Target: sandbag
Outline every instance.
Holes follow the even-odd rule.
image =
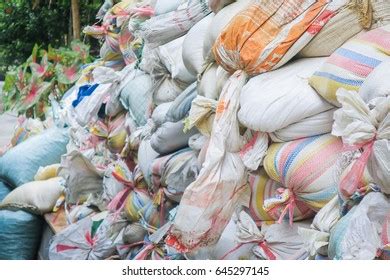
[[[196,81],[196,77],[197,73],[191,73],[186,67],[184,62],[184,58],[182,54],[183,50],[183,44],[185,39],[185,35],[181,37],[176,39],[170,42],[159,47],[157,51],[158,52],[158,56],[162,64],[163,64],[170,74],[171,78],[185,83],[189,84]]]
[[[337,224],[337,223],[341,217],[340,213],[341,211],[339,205],[338,198],[336,195],[332,200],[327,203],[315,216],[311,225],[310,228],[299,227],[298,230],[299,235],[301,235],[305,241],[305,247],[311,257],[315,257],[316,255],[327,256],[328,254],[328,248],[330,233]]]
[[[251,195],[249,208],[252,219],[258,224],[271,224],[279,220],[279,215],[274,212],[269,212],[265,211],[264,206],[264,201],[282,194],[285,188],[282,184],[271,179],[266,173],[264,169],[259,170],[249,176],[249,183],[251,190]],[[313,215],[313,211],[306,206],[302,202],[297,202],[297,206],[294,210],[294,215],[293,220],[296,221],[302,220],[308,217]]]
[[[225,7],[216,14],[213,19],[209,25],[209,31],[206,35],[203,46],[203,57],[206,58],[210,55],[213,55],[210,51],[216,40],[225,27],[227,26],[234,16],[249,6],[250,3],[255,2],[252,0],[239,0],[234,3]]]
[[[308,117],[290,125],[284,128],[278,130],[269,134],[270,138],[275,142],[287,142],[309,137],[314,136],[326,134],[331,132],[334,121],[333,118],[336,109],[331,109],[321,113]]]
[[[59,177],[55,177],[47,180],[41,181],[35,181],[24,184],[20,186],[7,195],[0,203],[0,209],[19,209],[24,210],[41,215],[52,211],[58,199],[64,191],[64,182],[63,178]]]
[[[236,1],[234,0],[209,0],[209,6],[211,10],[215,13],[216,13],[224,7]]]
[[[150,47],[162,45],[175,39],[183,35],[197,22],[210,13],[206,0],[193,0],[174,11],[153,17],[141,24],[139,32],[141,36]]]
[[[171,105],[170,108],[166,114],[165,120],[169,122],[177,122],[185,118],[189,111],[191,107],[192,100],[196,98],[197,94],[196,85],[196,83],[193,83],[176,98]]]
[[[358,91],[368,75],[378,66],[384,61],[389,58],[390,48],[388,43],[390,39],[390,24],[386,26],[372,30],[364,34],[360,34],[347,42],[330,56],[319,70],[315,72],[309,80],[309,84],[325,99],[336,106],[341,106],[337,100],[336,93],[339,88],[350,90]]]
[[[182,0],[154,0],[154,3],[151,5],[154,10],[154,14],[157,16],[158,15],[160,15],[174,11],[185,1]]]
[[[379,97],[366,104],[361,98],[358,93],[341,89],[337,93],[338,102],[343,106],[334,114],[335,122],[331,133],[337,136],[341,136],[344,144],[352,150],[363,149],[363,152],[348,173],[340,183],[340,191],[344,197],[350,197],[363,186],[362,178],[366,165],[374,183],[380,187],[382,192],[390,194],[390,178],[389,176],[390,166],[390,97]]]
[[[340,0],[344,5],[337,13],[328,15],[332,17],[328,22],[306,47],[302,49],[298,55],[302,57],[308,57],[329,56],[338,48],[348,40],[360,32],[364,32],[371,29],[377,28],[390,23],[390,3],[385,1],[371,0],[362,2],[358,1]]]
[[[286,189],[280,196],[266,200],[264,204],[265,211],[274,211],[280,215],[280,222],[286,215],[292,224],[292,213],[298,202],[317,212],[329,202],[337,193],[337,183],[334,178],[334,174],[336,170],[336,162],[342,151],[343,146],[341,139],[328,134],[284,143],[272,144],[269,148],[263,164],[268,175],[274,180],[284,185]]]
[[[21,210],[17,211],[4,210],[0,210],[0,260],[32,260],[36,259],[39,246],[41,239],[43,221],[41,217]]]
[[[188,146],[188,141],[190,137],[198,132],[196,128],[193,128],[187,132],[183,132],[184,128],[184,124],[182,120],[174,123],[172,122],[166,122],[160,126],[152,136],[150,142],[151,146],[157,153],[162,154],[168,154],[176,151],[187,146]]]
[[[137,126],[141,126],[145,124],[148,117],[151,105],[152,98],[151,94],[152,82],[150,75],[143,72],[139,70],[135,70],[131,74],[133,78],[125,85],[121,92],[120,96],[120,100],[125,109],[129,111],[130,117],[133,119]]]
[[[154,110],[152,114],[151,118],[155,127],[156,128],[160,127],[166,120],[167,113],[169,112],[171,107],[174,102],[174,101],[171,102],[163,103],[157,106]]]
[[[204,60],[203,53],[205,36],[208,31],[209,26],[215,14],[210,14],[204,18],[192,27],[189,31],[185,37],[182,48],[182,55],[184,64],[186,68],[192,75],[196,76],[201,73]]]
[[[293,62],[280,69],[259,75],[250,79],[247,84],[243,87],[240,99],[240,109],[238,113],[239,120],[244,126],[256,131],[273,132],[286,127],[303,119],[323,112],[332,108],[332,106],[320,97],[310,86],[307,80],[320,66],[326,60],[322,58],[315,58],[311,59],[302,59]]]
[[[315,36],[315,32],[310,32],[312,25],[319,25],[319,28],[315,31],[319,32],[322,26],[318,23],[324,24],[329,19],[323,15],[327,14],[329,9],[338,9],[337,5],[329,8],[328,1],[319,0],[319,1],[310,0],[304,1],[290,0],[286,1],[282,0],[276,1],[256,2],[235,16],[221,33],[213,46],[213,51],[216,61],[227,71],[232,73],[238,70],[243,70],[247,75],[253,76],[279,68],[286,63],[294,56]],[[293,9],[294,13],[290,13]]]
[[[5,181],[14,188],[28,182],[33,181],[35,175],[40,167],[60,162],[61,157],[66,151],[66,145],[68,142],[69,138],[67,129],[51,128],[38,135],[31,137],[13,148],[0,158],[0,179]]]
[[[215,63],[210,64],[205,68],[203,73],[198,77],[198,94],[207,98],[211,99],[218,100],[220,92],[230,76],[231,75],[221,67],[217,65],[219,64]]]
[[[103,212],[92,217],[87,217],[75,223],[70,225],[62,231],[56,234],[52,239],[49,250],[49,259],[54,260],[103,260],[111,256],[115,251],[115,243],[107,236],[108,231],[112,225],[113,221],[113,216],[107,215],[107,212]]]
[[[378,249],[381,249],[381,241],[380,237],[382,229],[382,226],[390,209],[390,202],[388,198],[381,193],[377,193],[373,192],[366,195],[360,203],[360,204],[354,207],[343,217],[340,220],[331,232],[328,251],[330,259],[341,260],[371,260],[376,257]]]
[[[359,95],[362,97],[363,101],[367,103],[373,99],[377,97],[385,97],[390,95],[390,80],[387,78],[390,67],[390,60],[386,60],[380,64],[369,74],[359,90]]]
[[[78,151],[72,151],[63,158],[61,162],[61,167],[59,171],[59,176],[63,177],[66,181],[66,192],[67,202],[71,204],[76,204],[79,202],[83,202],[92,194],[99,195],[102,193],[103,187],[102,188],[103,173],[95,168],[89,160]]]
[[[144,178],[148,185],[150,186],[152,185],[151,180],[151,176],[152,172],[151,167],[153,160],[157,158],[159,155],[151,146],[150,139],[145,139],[141,141],[138,151],[138,164],[144,176]]]
[[[170,199],[179,203],[185,190],[196,178],[200,170],[200,166],[198,163],[196,153],[187,147],[187,149],[183,149],[169,155],[155,159],[152,165],[152,181],[154,190],[156,191],[160,188],[164,188],[165,195]]]
[[[50,165],[44,167],[40,167],[34,177],[35,182],[36,181],[45,180],[56,177],[58,173],[58,168],[59,170],[60,164],[58,163]]]
[[[25,259],[35,259],[41,238],[42,225],[43,223],[40,217],[21,210],[18,211],[0,210],[0,260]],[[0,181],[0,201],[10,193],[12,189],[7,185]]]

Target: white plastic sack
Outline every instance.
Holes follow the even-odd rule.
[[[368,193],[363,199],[360,204],[351,209],[349,213],[342,218],[331,232],[328,251],[330,259],[353,260],[371,260],[375,258],[378,250],[381,246],[381,242],[380,237],[382,229],[382,226],[390,209],[390,201],[383,193]]]
[[[390,66],[390,60],[388,60],[383,62],[372,71],[367,77],[360,89],[359,94],[366,103],[377,97],[383,97],[390,96],[390,79],[388,79],[389,72]]]
[[[128,74],[131,76],[127,78],[127,83],[123,87],[120,96],[120,100],[124,108],[129,111],[130,116],[133,120],[137,126],[141,126],[145,124],[147,120],[149,113],[152,101],[152,81],[150,75],[145,73],[142,71],[137,69]]]
[[[49,250],[49,258],[52,260],[103,260],[111,256],[115,251],[115,245],[111,239],[106,235],[112,225],[113,216],[108,216],[104,217],[108,212],[102,212],[102,213],[93,217],[87,217],[74,224],[69,226],[53,237]],[[93,229],[97,226],[98,227],[95,233]]]
[[[173,225],[165,242],[182,252],[187,252],[216,243],[230,219],[241,195],[247,190],[247,179],[245,167],[239,155],[243,142],[239,132],[239,124],[236,116],[239,105],[239,90],[243,85],[247,78],[245,74],[238,72],[232,76],[228,87],[224,88],[219,100],[205,162],[196,181],[187,187],[180,204]]]
[[[198,132],[196,128],[191,129],[185,133],[184,131],[184,125],[183,121],[179,121],[174,123],[172,122],[166,122],[159,127],[153,134],[150,142],[151,146],[154,150],[160,154],[168,154],[176,151],[187,146],[188,146],[188,141],[190,137]]]
[[[95,168],[89,160],[78,151],[73,151],[62,158],[61,162],[61,166],[59,170],[59,176],[65,178],[66,182],[66,188],[67,202],[71,204],[75,204],[80,201],[84,200],[91,194],[101,194],[103,188],[102,185],[102,180],[103,174]]]
[[[166,121],[173,122],[177,122],[185,118],[190,110],[192,101],[196,98],[197,94],[196,85],[196,83],[194,83],[191,85],[185,90],[175,99],[166,115]]]
[[[156,16],[171,12],[176,10],[184,1],[185,0],[154,0],[152,4],[151,5],[154,10],[154,15]]]
[[[320,113],[306,118],[296,123],[291,124],[286,127],[269,134],[271,138],[274,142],[286,142],[308,137],[326,134],[331,132],[333,123],[334,123],[333,116],[336,109],[331,109]]]
[[[198,83],[198,94],[207,98],[211,99],[218,100],[220,92],[230,76],[231,75],[215,62],[210,64],[205,68],[204,72],[200,75]]]
[[[239,120],[244,126],[256,131],[269,132],[273,132],[310,117],[331,109],[333,106],[320,97],[308,83],[308,79],[320,66],[325,60],[325,58],[314,58],[312,59],[303,59],[295,61],[279,69],[251,78],[243,88],[240,99],[240,109],[238,113]],[[316,127],[309,127],[314,129]]]
[[[162,45],[175,39],[183,35],[195,24],[204,17],[208,15],[210,11],[207,4],[207,0],[190,0],[185,5],[179,6],[177,10],[150,18],[151,19],[145,21],[141,26],[139,32],[140,35],[150,47],[154,47]]]
[[[151,147],[150,143],[150,139],[143,139],[140,144],[138,151],[138,164],[144,176],[145,181],[147,182],[148,186],[152,186],[151,180],[151,176],[152,172],[151,167],[152,164],[154,159],[155,159],[160,155]]]
[[[93,92],[90,96],[85,97],[74,109],[75,113],[75,117],[80,126],[86,126],[89,122],[97,120],[97,115],[99,110],[102,105],[104,100],[109,96],[110,92],[109,90],[112,84],[100,84]]]
[[[215,14],[211,14],[204,18],[192,27],[186,35],[183,43],[182,50],[183,61],[186,68],[192,75],[196,76],[201,73],[204,61],[203,52],[205,36],[209,30],[209,26]]]
[[[340,182],[340,190],[344,197],[350,197],[357,190],[361,187],[361,180],[366,165],[368,166],[369,172],[375,182],[385,194],[390,194],[390,121],[390,96],[377,98],[371,101],[368,106],[357,93],[340,89],[337,93],[337,99],[342,104],[342,108],[336,111],[334,115],[335,122],[333,128],[332,134],[342,137],[344,144],[356,150],[362,147],[364,151],[351,169],[348,176]]]
[[[298,232],[302,237],[305,241],[305,247],[309,253],[312,258],[318,254],[324,256],[328,256],[328,248],[330,233],[337,223],[340,218],[340,213],[341,211],[339,205],[338,197],[336,195],[332,200],[327,203],[315,216],[310,229],[306,228],[299,227]]]
[[[237,0],[209,0],[209,6],[211,10],[215,13],[216,13],[222,9],[224,7],[236,1]]]
[[[196,80],[196,73],[192,73],[188,71],[184,63],[182,52],[183,52],[183,45],[185,36],[176,39],[166,44],[159,47],[158,50],[158,54],[162,64],[164,65],[169,72],[172,78],[189,84]]]
[[[174,102],[173,101],[171,102],[163,103],[157,106],[154,110],[151,117],[156,128],[160,127],[166,120],[166,116],[171,107]]]

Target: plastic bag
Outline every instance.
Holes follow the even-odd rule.
[[[336,162],[342,151],[342,140],[331,135],[323,135],[294,141],[290,142],[271,145],[264,160],[264,167],[268,175],[274,180],[281,183],[285,186],[286,190],[281,194],[264,202],[265,210],[276,213],[280,218],[280,222],[286,215],[292,224],[293,218],[292,213],[296,207],[305,209],[309,208],[317,212],[329,202],[337,193],[337,188],[338,182],[335,180]],[[305,211],[309,216],[313,213]]]
[[[331,232],[328,252],[331,259],[354,260],[369,260],[375,258],[378,250],[381,246],[381,241],[380,237],[382,229],[382,226],[390,209],[390,200],[380,193],[368,193],[363,199],[360,204],[351,209],[352,210],[340,220]]]
[[[23,184],[34,180],[34,177],[40,167],[60,162],[61,157],[66,151],[66,145],[69,141],[68,130],[66,129],[52,128],[21,143],[10,150],[0,158],[0,178],[8,183],[13,187],[17,187]]]
[[[341,182],[339,188],[344,197],[349,197],[364,187],[361,180],[366,166],[375,183],[378,184],[382,191],[388,195],[390,192],[390,180],[388,175],[390,170],[390,96],[373,99],[370,105],[366,104],[357,93],[340,89],[337,93],[338,101],[342,104],[342,108],[335,112],[334,116],[335,120],[332,133],[337,136],[341,136],[347,149],[352,150],[364,149],[362,154]]]

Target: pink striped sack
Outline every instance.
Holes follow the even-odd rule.
[[[389,58],[390,52],[390,25],[387,25],[359,35],[355,38],[350,40],[332,54],[323,65],[309,80],[309,84],[327,101],[337,106],[341,106],[337,100],[336,93],[339,88],[350,90],[358,91],[367,77],[376,67]]]
[[[271,179],[267,174],[263,168],[255,172],[257,173],[249,175],[249,184],[251,189],[250,208],[249,207],[251,216],[258,225],[267,224],[271,224],[279,219],[279,215],[275,211],[269,212],[265,211],[264,206],[264,201],[276,197],[281,196],[284,192],[286,190],[284,186],[280,183]],[[309,208],[302,203],[298,203],[299,207],[295,207],[294,212],[293,220],[295,221],[302,220],[311,213],[312,215],[312,210],[308,209]]]
[[[274,180],[282,184],[287,189],[280,195],[269,199],[264,202],[264,207],[266,211],[278,216],[280,222],[287,216],[291,225],[293,221],[293,212],[297,207],[304,213],[303,217],[307,218],[313,216],[313,211],[317,212],[329,202],[337,193],[337,183],[335,179],[336,162],[342,151],[342,140],[331,135],[327,134],[284,143],[279,143],[271,145],[264,160],[264,167],[268,175]]]

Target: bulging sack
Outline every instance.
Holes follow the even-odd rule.
[[[390,60],[386,60],[377,67],[369,74],[359,90],[359,94],[366,103],[369,103],[373,99],[379,97],[383,97],[390,96],[390,79],[387,79],[388,73],[389,68],[390,70]]]
[[[215,13],[217,13],[224,7],[236,1],[234,0],[209,0],[209,6],[211,10]]]
[[[103,260],[111,256],[115,251],[115,243],[108,237],[108,232],[113,223],[114,219],[112,215],[106,216],[108,212],[103,212],[92,217],[87,217],[69,226],[59,233],[54,236],[51,242],[49,250],[49,259],[54,260]]]
[[[344,197],[350,197],[357,191],[364,187],[362,179],[366,165],[374,183],[380,187],[382,192],[390,194],[390,127],[390,96],[374,98],[368,105],[364,102],[358,93],[341,89],[337,93],[338,100],[342,106],[334,115],[335,121],[332,133],[337,136],[341,136],[346,147],[350,150],[364,149],[358,160],[356,160],[348,173],[339,184],[340,191]]]
[[[27,183],[17,188],[7,195],[0,204],[0,209],[19,209],[24,210],[41,215],[52,211],[58,199],[64,191],[64,182],[63,178],[59,177],[55,177],[47,180],[41,181],[35,181]]]
[[[285,191],[285,187],[280,183],[271,179],[266,173],[264,169],[261,169],[255,173],[249,176],[249,183],[251,190],[250,206],[249,207],[251,216],[254,221],[258,224],[271,224],[279,220],[279,215],[275,212],[267,212],[264,208],[264,201],[266,201],[281,194]],[[313,214],[312,210],[310,209],[302,203],[298,203],[294,211],[293,216],[294,214],[293,220],[296,221],[302,220],[306,217]]]
[[[197,177],[201,166],[198,163],[196,154],[192,149],[187,148],[166,156],[160,157],[154,160],[152,166],[152,181],[154,190],[156,191],[160,188],[164,188],[165,195],[170,199],[179,203],[185,190]]]
[[[4,210],[0,210],[0,260],[32,260],[36,259],[37,254],[42,234],[42,229],[43,221],[41,217],[22,210],[16,211]]]
[[[204,18],[192,27],[189,31],[185,37],[183,44],[182,51],[183,61],[186,68],[192,75],[197,76],[201,72],[205,57],[203,55],[204,43],[206,34],[209,30],[209,26],[215,14],[211,14]]]
[[[222,9],[215,15],[213,19],[209,25],[209,29],[204,40],[203,57],[206,58],[212,54],[211,50],[216,40],[225,27],[227,26],[234,16],[249,6],[249,4],[254,2],[254,0],[239,0],[227,6]]]
[[[200,95],[210,99],[217,100],[222,89],[224,85],[227,81],[230,75],[228,72],[227,72],[215,62],[211,64],[206,67],[202,73],[198,78],[198,95]]]
[[[311,59],[303,59],[295,61],[279,69],[251,78],[243,88],[240,99],[240,109],[238,113],[239,120],[244,126],[256,131],[269,132],[274,132],[287,126],[328,110],[334,107],[323,99],[312,89],[308,83],[308,79],[320,66],[326,60],[323,58],[315,58]]]
[[[179,6],[177,10],[153,17],[143,23],[140,27],[139,34],[151,48],[162,45],[184,35],[192,26],[210,13],[209,8],[207,4],[207,0],[193,0],[187,2],[187,4],[182,7]]]
[[[336,108],[334,108],[312,116],[303,119],[295,123],[291,124],[284,128],[278,130],[269,134],[270,138],[275,142],[287,142],[309,137],[321,135],[330,133],[334,122],[333,118]]]
[[[360,203],[360,204],[354,207],[343,217],[339,221],[331,232],[328,251],[330,259],[343,260],[371,260],[375,258],[379,249],[381,248],[381,241],[380,236],[385,219],[390,210],[390,201],[384,194],[372,192],[366,195]]]
[[[318,255],[324,256],[328,256],[328,247],[330,234],[333,229],[341,217],[341,210],[339,206],[338,196],[335,196],[332,200],[327,203],[315,216],[311,225],[310,228],[299,227],[298,230],[299,235],[301,235],[305,241],[305,247],[311,257],[314,257]]]
[[[129,111],[130,116],[136,124],[138,126],[145,125],[148,117],[152,101],[151,91],[152,87],[152,81],[150,75],[143,72],[139,70],[135,70],[130,74],[133,78],[129,80],[122,90],[120,96],[120,100],[125,109]]]
[[[69,140],[68,129],[51,128],[38,135],[32,137],[16,146],[10,150],[0,158],[0,178],[6,182],[11,186],[15,188],[23,184],[34,180],[34,177],[40,167],[60,162],[62,155],[66,153],[66,146]]]
[[[196,98],[197,94],[196,85],[196,83],[194,83],[191,85],[185,90],[174,100],[166,114],[165,120],[169,122],[177,122],[185,118],[190,110],[192,102],[192,100]]]
[[[151,146],[157,153],[162,154],[167,154],[171,153],[188,146],[188,142],[189,138],[198,132],[196,128],[192,128],[192,129],[184,133],[184,121],[179,121],[174,123],[172,122],[166,122],[160,126],[152,136],[150,142]]]
[[[329,56],[338,48],[348,40],[361,32],[365,32],[371,29],[374,29],[390,23],[390,3],[386,1],[376,0],[365,0],[364,2],[356,0],[344,0],[340,1],[336,1],[330,5],[334,5],[338,2],[344,3],[337,13],[328,15],[332,17],[329,21],[315,37],[311,41],[307,46],[300,51],[299,56],[304,57],[310,57]]]
[[[317,212],[329,202],[337,193],[337,183],[335,179],[336,162],[341,153],[343,148],[341,139],[330,135],[322,135],[303,139],[285,143],[271,144],[264,160],[264,167],[268,175],[274,180],[283,184],[286,189],[281,195],[270,199],[264,202],[265,209],[272,212],[275,211],[279,216],[280,221],[287,215],[292,224],[292,212],[296,206],[298,207],[297,203],[307,207]],[[312,212],[307,212],[308,216],[312,215]]]
[[[339,88],[350,90],[358,91],[369,74],[384,61],[389,58],[390,48],[389,42],[390,40],[390,24],[386,26],[372,30],[366,33],[360,34],[355,38],[350,40],[337,50],[329,57],[321,68],[313,74],[309,81],[310,85],[327,101],[337,106],[341,106],[337,100],[336,93]]]

